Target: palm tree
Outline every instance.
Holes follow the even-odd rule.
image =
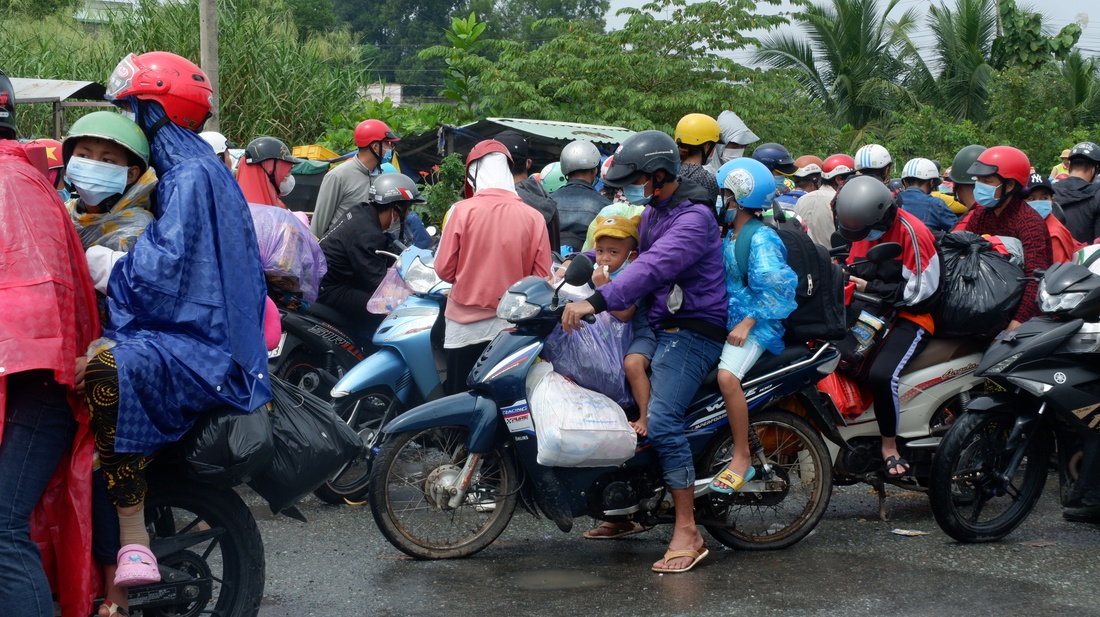
[[[793,17],[805,35],[776,34],[763,39],[754,61],[779,69],[787,69],[812,98],[820,100],[838,123],[862,128],[887,116],[897,97],[912,100],[911,94],[899,85],[905,69],[898,55],[902,42],[899,33],[907,32],[915,25],[916,11],[910,8],[894,23],[887,19],[900,0],[888,0],[880,12],[880,0],[829,0],[828,4],[811,5]]]
[[[1091,126],[1100,122],[1100,61],[1095,57],[1086,58],[1082,56],[1079,50],[1075,50],[1066,57],[1060,69],[1061,75],[1069,87],[1070,99],[1066,104],[1078,127]]]
[[[903,60],[908,68],[905,83],[923,103],[939,107],[958,120],[967,119],[980,122],[988,118],[989,85],[995,71],[989,63],[993,42],[996,37],[997,0],[956,0],[954,11],[943,4],[930,6],[926,23],[934,38],[930,61],[926,61],[906,30],[896,28],[895,33],[903,43]]]

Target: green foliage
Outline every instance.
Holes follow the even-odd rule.
[[[1020,11],[1014,0],[1000,0],[999,5],[1000,15],[1003,26],[1003,35],[994,42],[992,53],[992,64],[1000,69],[1016,66],[1035,69],[1054,60],[1060,60],[1066,57],[1077,43],[1082,33],[1082,27],[1076,23],[1067,24],[1055,36],[1046,36],[1043,31],[1041,13]]]
[[[334,0],[286,0],[295,24],[298,28],[300,37],[303,42],[315,34],[320,34],[339,27],[339,20],[336,15],[334,4]]]
[[[35,18],[41,18],[63,12],[74,10],[84,2],[80,0],[0,0],[0,16],[7,18],[21,16],[29,16]]]
[[[566,3],[559,0],[470,0],[468,11],[484,16],[489,27],[488,32],[494,38],[511,40],[523,43],[527,47],[532,48],[569,31],[604,32],[606,24],[604,17],[610,6],[609,0],[572,0]],[[548,21],[554,19],[563,20],[559,27],[550,25]]]
[[[355,127],[365,119],[377,119],[386,123],[399,137],[419,134],[436,128],[443,119],[452,113],[450,106],[435,104],[417,106],[395,106],[387,96],[382,101],[362,100],[330,117],[325,133],[317,140],[321,144],[338,153],[346,153],[355,149],[353,135]]]
[[[453,204],[462,199],[462,193],[465,182],[465,165],[459,153],[452,153],[443,158],[440,165],[433,167],[431,172],[422,172],[424,182],[420,186],[421,194],[428,203],[415,207],[427,224],[434,224],[441,229],[444,216]]]

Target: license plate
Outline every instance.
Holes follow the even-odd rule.
[[[1015,339],[1017,335],[1017,330],[1003,330],[995,336],[995,341],[1003,341],[1001,342],[1011,341]]]

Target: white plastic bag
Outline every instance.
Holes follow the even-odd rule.
[[[594,467],[617,466],[634,456],[638,436],[630,426],[621,407],[605,395],[582,388],[553,371],[553,366],[547,362],[540,362],[530,369],[527,380],[527,394],[538,442],[537,462],[541,465],[564,467]]]

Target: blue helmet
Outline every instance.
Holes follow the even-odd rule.
[[[770,207],[777,193],[775,181],[771,172],[763,163],[754,159],[741,157],[726,163],[719,171],[719,175],[726,171],[721,183],[721,188],[731,191],[739,206],[749,209],[760,210]]]
[[[732,170],[737,159],[733,159],[723,163],[716,173],[716,180],[719,187],[723,187],[726,177],[731,169]]]

